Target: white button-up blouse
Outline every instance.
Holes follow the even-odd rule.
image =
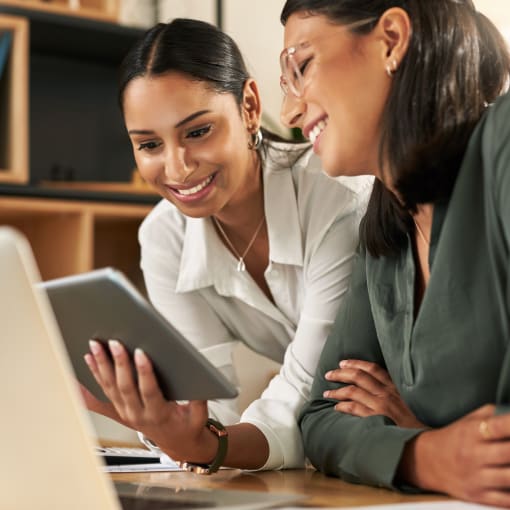
[[[309,396],[313,377],[321,351],[348,286],[352,260],[358,241],[358,226],[365,209],[374,179],[365,176],[331,179],[322,172],[319,160],[310,150],[303,151],[303,146],[271,143],[263,167],[264,203],[269,241],[269,258],[265,275],[274,303],[269,300],[247,272],[238,272],[236,259],[218,237],[210,218],[192,218],[184,216],[174,205],[165,200],[161,201],[145,219],[140,229],[141,264],[149,297],[156,308],[196,347],[231,380],[236,382],[232,359],[232,351],[237,342],[243,342],[249,348],[282,364],[280,372],[272,379],[260,398],[251,403],[239,418],[233,401],[209,402],[210,414],[226,424],[249,422],[260,429],[268,441],[270,454],[263,469],[294,468],[304,466],[304,454],[297,422],[298,413]]]

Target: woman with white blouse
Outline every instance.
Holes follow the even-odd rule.
[[[128,54],[121,69],[120,102],[140,173],[164,197],[142,224],[139,235],[145,281],[151,302],[182,334],[235,383],[231,351],[239,343],[283,365],[264,391],[239,417],[233,401],[175,403],[166,401],[158,388],[149,359],[140,349],[133,356],[139,382],[133,381],[128,355],[119,341],[108,342],[113,361],[98,343],[92,341],[86,361],[111,402],[101,403],[83,390],[88,407],[139,431],[164,452],[194,470],[211,473],[221,465],[251,469],[302,468],[305,459],[296,419],[309,394],[319,355],[348,286],[352,261],[358,240],[358,228],[372,185],[371,177],[328,179],[307,145],[286,143],[261,128],[261,106],[257,85],[249,75],[234,41],[211,25],[194,20],[179,20],[154,26]]]

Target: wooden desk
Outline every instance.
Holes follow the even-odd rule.
[[[239,490],[264,491],[304,494],[310,498],[301,504],[305,506],[330,507],[339,507],[426,501],[445,500],[446,496],[434,495],[405,495],[384,489],[375,488],[347,483],[335,478],[326,477],[322,474],[311,470],[295,470],[256,472],[245,472],[238,470],[223,470],[211,476],[203,476],[185,472],[125,473],[116,473],[111,475],[114,481],[127,481],[172,487],[193,488],[211,488]]]

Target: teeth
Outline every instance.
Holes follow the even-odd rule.
[[[309,138],[312,143],[312,145],[324,129],[326,127],[327,123],[325,120],[321,120],[316,124],[310,132],[309,134]]]
[[[206,187],[212,180],[214,176],[210,175],[212,176],[207,177],[203,182],[191,188],[187,189],[183,189],[177,190],[179,194],[186,196],[194,194],[200,191]]]

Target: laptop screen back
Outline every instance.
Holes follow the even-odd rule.
[[[93,510],[153,510],[215,507],[242,510],[250,510],[291,503],[303,498],[292,494],[169,487],[132,483],[118,483],[115,490],[111,479],[103,472],[94,452],[93,432],[86,413],[82,405],[67,353],[46,295],[40,286],[33,285],[41,280],[29,244],[22,235],[8,227],[0,227],[0,324],[2,328],[0,364],[0,408],[2,415],[0,426],[3,441],[0,468],[0,509],[5,510],[53,510],[58,509]]]
[[[101,473],[98,462],[93,453],[92,432],[79,399],[74,381],[70,376],[70,367],[56,324],[45,295],[32,284],[40,279],[28,242],[19,234],[10,228],[0,228],[0,314],[2,353],[0,357],[0,396],[2,447],[0,507],[7,509],[52,509],[60,508],[117,510],[119,506],[109,479]]]

